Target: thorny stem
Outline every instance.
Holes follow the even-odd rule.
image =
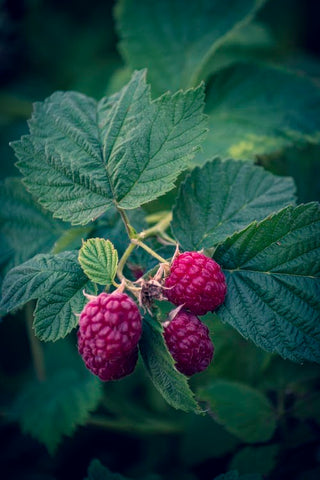
[[[36,337],[34,333],[32,325],[33,325],[33,314],[34,306],[32,302],[27,303],[25,308],[26,314],[26,320],[27,330],[30,346],[33,364],[37,379],[42,382],[45,381],[46,377],[44,360],[43,351],[40,342]]]

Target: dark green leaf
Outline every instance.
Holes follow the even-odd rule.
[[[85,224],[98,217],[114,204],[121,208],[132,209],[158,197],[173,188],[174,182],[181,171],[186,169],[203,139],[206,132],[206,119],[202,112],[204,101],[204,85],[184,92],[180,91],[173,95],[167,94],[152,102],[150,96],[150,89],[145,80],[145,70],[133,74],[129,83],[118,93],[99,102],[75,92],[57,92],[43,102],[36,104],[29,125],[31,134],[12,144],[19,161],[18,166],[24,176],[24,182],[35,197],[58,217],[76,224]]]
[[[295,203],[295,188],[292,178],[276,177],[259,167],[239,161],[229,160],[222,162],[219,158],[207,163],[201,168],[196,168],[180,187],[179,195],[173,211],[172,229],[176,238],[185,250],[199,250],[203,248],[209,248],[224,240],[236,231],[242,229],[255,220],[261,220],[269,214],[289,204]]]
[[[32,259],[13,269],[8,273],[3,282],[3,294],[1,308],[9,312],[14,310],[33,299],[38,299],[35,314],[34,326],[36,335],[42,340],[56,340],[67,335],[77,324],[77,318],[74,314],[80,312],[86,302],[83,292],[84,289],[92,293],[96,290],[82,270],[77,260],[77,252],[64,252],[58,255],[44,254],[39,254]]]
[[[246,229],[226,240],[215,252],[215,259],[221,264],[226,275],[228,290],[225,302],[219,309],[219,317],[233,326],[246,338],[248,338],[265,350],[278,353],[285,358],[298,362],[306,360],[320,362],[320,328],[319,319],[320,307],[319,303],[320,285],[320,209],[318,203],[311,203],[294,208],[290,206],[258,223],[253,223]]]
[[[88,418],[89,412],[95,409],[99,402],[102,394],[101,383],[92,375],[88,372],[82,364],[78,368],[74,368],[73,357],[78,357],[75,351],[70,351],[65,363],[58,368],[43,382],[32,382],[24,387],[15,402],[10,413],[13,419],[19,421],[23,432],[29,434],[44,444],[52,455],[64,435],[71,435],[77,426],[85,424]],[[54,344],[58,347],[51,353],[54,357],[59,354],[59,344]],[[69,366],[69,360],[73,365]]]
[[[320,88],[305,76],[299,76],[279,68],[260,65],[239,65],[219,73],[208,87],[207,104],[207,112],[209,116],[209,133],[204,144],[204,153],[201,158],[206,159],[216,155],[226,158],[230,157],[238,159],[254,159],[256,155],[270,153],[299,142],[318,141],[320,134]]]
[[[269,401],[263,394],[256,390],[243,384],[220,380],[218,380],[202,388],[198,393],[198,397],[203,401],[207,401],[211,414],[216,421],[221,424],[231,433],[235,435],[243,441],[249,443],[265,442],[271,438],[275,430],[276,424],[276,416],[272,406]]]
[[[196,2],[186,2],[182,0],[163,0],[159,2],[123,0],[117,4],[116,17],[121,37],[120,49],[128,64],[133,68],[148,68],[148,73],[152,86],[158,94],[168,90],[174,91],[178,89],[197,85],[199,81],[205,79],[204,74],[208,63],[214,55],[216,51],[229,37],[232,33],[242,26],[247,25],[259,8],[265,2],[257,0],[232,0],[228,2],[222,2],[218,0],[203,0]]]
[[[309,392],[304,395],[304,397],[297,400],[293,408],[292,412],[294,416],[302,420],[310,419],[314,419],[320,425],[320,392]]]
[[[229,466],[230,469],[235,469],[241,474],[247,474],[259,472],[262,475],[269,475],[276,465],[276,458],[279,452],[279,445],[275,445],[271,445],[252,447],[245,447],[236,453],[233,458]]]
[[[145,317],[142,337],[140,343],[140,349],[146,369],[154,385],[170,405],[175,408],[183,410],[187,412],[192,411],[196,413],[200,413],[200,409],[194,398],[194,394],[190,389],[186,377],[175,369],[174,362],[166,347],[162,334],[162,326],[155,320],[148,317],[148,321]]]
[[[84,479],[87,480],[129,480],[128,477],[125,477],[118,473],[114,473],[110,471],[107,467],[103,466],[99,460],[95,459],[91,461],[91,462],[88,469],[88,476]]]

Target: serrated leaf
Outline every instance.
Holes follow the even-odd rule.
[[[19,161],[17,165],[24,176],[24,182],[33,195],[56,216],[76,224],[85,224],[98,217],[114,204],[120,208],[133,209],[171,190],[179,173],[187,167],[203,139],[206,132],[206,118],[203,114],[204,86],[184,92],[180,91],[173,95],[167,94],[153,101],[150,97],[150,89],[145,80],[145,71],[134,72],[129,83],[119,92],[99,102],[75,92],[57,92],[41,103],[35,104],[33,115],[29,123],[30,134],[12,144]]]
[[[200,409],[189,386],[185,376],[176,370],[173,359],[166,348],[162,333],[162,329],[161,325],[149,317],[145,317],[142,337],[139,344],[141,353],[147,372],[156,388],[170,405],[175,408],[188,412],[200,413]]]
[[[77,252],[64,252],[58,255],[40,254],[21,265],[11,270],[4,279],[2,293],[2,299],[0,308],[8,312],[15,310],[32,299],[38,299],[35,311],[34,327],[36,335],[42,340],[49,341],[54,341],[67,335],[77,324],[77,318],[75,314],[81,311],[86,302],[83,292],[84,288],[87,292],[95,293],[95,288],[83,272],[77,260]]]
[[[78,259],[83,270],[90,280],[101,285],[111,285],[115,277],[118,263],[118,254],[112,243],[108,240],[100,238],[92,238],[84,242],[79,252]]]
[[[247,25],[264,2],[253,0],[232,0],[224,3],[218,0],[202,0],[198,2],[186,2],[182,0],[163,0],[159,2],[123,0],[118,3],[115,14],[121,38],[120,49],[127,63],[133,68],[148,68],[148,75],[153,88],[158,93],[193,86],[205,79],[203,71],[216,51],[231,34],[243,25]]]
[[[208,87],[207,96],[207,113],[209,117],[209,133],[203,146],[204,152],[199,160],[218,155],[224,158],[247,159],[254,159],[257,155],[270,153],[299,142],[318,141],[320,133],[320,89],[317,84],[305,77],[297,75],[279,68],[263,65],[239,65],[219,73]]]
[[[89,412],[96,408],[102,396],[101,384],[98,379],[89,373],[82,364],[79,368],[70,367],[68,362],[56,369],[44,382],[32,382],[23,387],[10,412],[11,417],[19,422],[24,433],[28,433],[39,441],[45,444],[49,452],[53,454],[64,435],[71,435],[78,425],[84,425],[88,418]],[[69,354],[73,363],[73,356],[78,356],[72,350]],[[54,355],[58,354],[59,350],[55,349]]]
[[[235,454],[229,466],[230,469],[235,469],[241,474],[248,474],[258,472],[262,475],[268,475],[275,468],[276,464],[276,458],[279,453],[280,447],[276,444],[271,445],[252,447],[245,447],[243,448]]]
[[[235,327],[244,337],[252,340],[255,344],[268,351],[276,352],[285,358],[298,362],[306,360],[320,362],[320,325],[319,321],[320,309],[319,301],[320,295],[320,207],[316,202],[295,207],[290,206],[258,223],[251,224],[247,229],[235,234],[224,242],[215,252],[215,259],[223,268],[227,282],[227,294],[225,302],[219,309],[219,318]]]
[[[249,443],[265,442],[271,438],[275,430],[276,424],[276,415],[268,399],[260,392],[244,384],[220,380],[218,380],[202,388],[198,393],[198,397],[203,401],[208,402],[211,414],[216,421],[221,424],[231,433],[235,435],[243,441]]]
[[[261,220],[271,213],[289,204],[295,204],[295,187],[292,178],[278,177],[266,172],[263,168],[242,162],[229,159],[223,162],[219,159],[215,159],[205,164],[202,168],[195,168],[181,186],[173,214],[172,226],[175,237],[185,250],[199,250],[203,248],[209,248],[224,240],[236,231],[242,229],[255,220]]]
[[[88,469],[88,476],[84,479],[87,480],[129,480],[128,477],[124,477],[124,476],[118,473],[113,473],[98,460],[94,458],[91,462]]]
[[[5,260],[9,267],[13,267],[27,260],[31,257],[38,253],[48,252],[52,247],[55,242],[69,225],[52,218],[51,213],[44,210],[40,205],[36,203],[32,197],[26,190],[22,183],[20,178],[8,178],[1,184],[0,193],[0,200],[1,206],[0,221],[1,231],[6,241],[8,254]],[[1,255],[4,255],[3,248],[1,248]]]

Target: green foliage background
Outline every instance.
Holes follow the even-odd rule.
[[[301,221],[305,234],[308,229],[309,244],[299,246],[305,269],[298,273],[306,278],[318,258],[309,254],[317,240],[318,209],[288,207],[267,221],[282,225],[277,239],[264,234],[266,216],[295,201],[293,182],[289,178],[273,180],[251,165],[253,161],[275,174],[292,177],[297,187],[297,203],[320,200],[319,118],[320,46],[316,21],[319,10],[311,1],[232,2],[227,19],[214,28],[204,13],[208,2],[186,2],[183,11],[174,11],[175,2],[120,1],[67,2],[49,0],[1,1],[0,6],[0,53],[1,83],[0,102],[1,178],[17,176],[16,159],[8,143],[28,133],[26,120],[30,118],[33,102],[41,101],[57,90],[74,90],[98,100],[117,91],[130,80],[132,69],[149,68],[148,78],[153,99],[168,89],[196,87],[201,80],[207,81],[206,111],[210,129],[200,153],[189,153],[190,167],[197,167],[182,184],[178,198],[177,189],[131,213],[129,219],[138,231],[145,228],[145,214],[170,209],[175,202],[172,230],[183,248],[208,248],[255,220],[259,223],[228,239],[215,253],[230,278],[234,292],[246,285],[249,300],[226,306],[217,314],[235,327],[237,331],[212,314],[206,318],[216,344],[215,360],[208,370],[190,380],[202,408],[215,412],[213,418],[172,409],[157,391],[169,391],[168,402],[189,412],[199,410],[186,381],[174,369],[168,359],[159,329],[153,320],[148,318],[141,346],[142,358],[134,375],[124,381],[102,385],[86,371],[75,352],[74,330],[65,340],[46,344],[39,350],[30,340],[30,305],[6,317],[0,326],[1,434],[1,470],[9,479],[144,479],[211,480],[215,478],[237,480],[317,479],[320,473],[319,366],[304,360],[319,361],[319,328],[309,343],[308,331],[300,332],[299,317],[307,312],[311,325],[320,315],[307,298],[297,313],[292,295],[297,292],[303,299],[319,294],[319,290],[283,281],[283,269],[294,272],[297,240],[291,241],[285,226]],[[93,293],[96,287],[83,275],[74,255],[63,251],[81,247],[81,239],[87,236],[110,238],[121,256],[125,231],[114,210],[110,209],[96,223],[72,228],[70,224],[54,218],[28,195],[17,179],[6,179],[1,192],[1,264],[3,273],[39,254],[35,262],[14,270],[3,302],[17,306],[37,299],[35,330],[39,338],[52,341],[65,336],[75,325],[64,321],[73,310],[80,311],[83,305],[82,288]],[[263,324],[251,334],[240,318],[256,319],[260,310],[271,306],[280,320],[273,327],[286,338],[289,331],[298,337],[298,342],[283,341],[282,349],[264,338]],[[237,198],[225,219],[224,202],[219,210],[207,200],[233,184]],[[256,285],[265,281],[262,273],[273,270],[274,278],[268,279],[269,298],[257,299],[250,279],[255,275]],[[148,200],[166,192],[179,173],[179,164],[175,170],[168,168],[166,182],[159,181]],[[30,348],[34,357],[43,354],[47,373],[45,382],[35,381]],[[254,228],[265,242],[264,256],[255,264],[256,249],[249,239]],[[125,204],[123,192],[131,191],[127,184],[120,184],[117,200],[123,206],[142,204],[134,191]],[[238,166],[231,162],[203,163],[216,156],[252,161]],[[52,128],[47,109],[39,106],[38,119],[40,125]],[[213,181],[197,195],[201,175],[219,179],[220,190]],[[258,344],[299,362],[293,363],[258,348],[236,331]],[[73,222],[80,225],[102,211],[97,197],[95,210]],[[146,270],[153,266],[142,252],[133,259]],[[68,102],[57,94],[50,108],[68,108]],[[50,266],[51,277],[60,281],[58,290],[43,271],[43,265]],[[272,261],[282,257],[288,263],[279,272]],[[186,27],[191,16],[202,28],[191,30]],[[244,178],[260,187],[252,192],[244,187]],[[154,115],[153,105],[146,99],[146,115]],[[44,294],[49,287],[54,300],[52,306]],[[283,333],[280,319],[285,316],[289,326]],[[286,252],[274,245],[284,237]],[[275,301],[281,287],[286,303]],[[68,279],[78,279],[74,290],[68,288]],[[163,42],[159,43],[156,29],[161,29]],[[204,128],[199,115],[199,136]],[[238,254],[247,251],[249,262]],[[48,310],[55,320],[48,323]],[[154,6],[157,15],[147,15]],[[229,32],[223,43],[220,37]],[[243,216],[237,213],[241,204]],[[150,361],[154,356],[162,362]]]

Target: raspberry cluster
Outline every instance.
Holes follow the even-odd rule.
[[[138,350],[137,345],[141,335],[142,327],[142,319],[138,308],[136,304],[128,295],[116,291],[111,294],[103,293],[89,301],[82,311],[79,321],[78,340],[78,349],[88,369],[104,381],[119,379],[130,374],[134,370],[138,356]]]
[[[209,336],[208,328],[204,325],[196,315],[203,315],[214,310],[223,303],[226,293],[226,286],[225,277],[219,265],[213,260],[198,252],[193,251],[180,254],[175,258],[171,266],[170,272],[165,281],[165,295],[173,304],[184,307],[174,317],[171,321],[164,323],[164,337],[168,348],[176,364],[176,368],[186,375],[190,376],[207,368],[213,358],[214,347]]]

